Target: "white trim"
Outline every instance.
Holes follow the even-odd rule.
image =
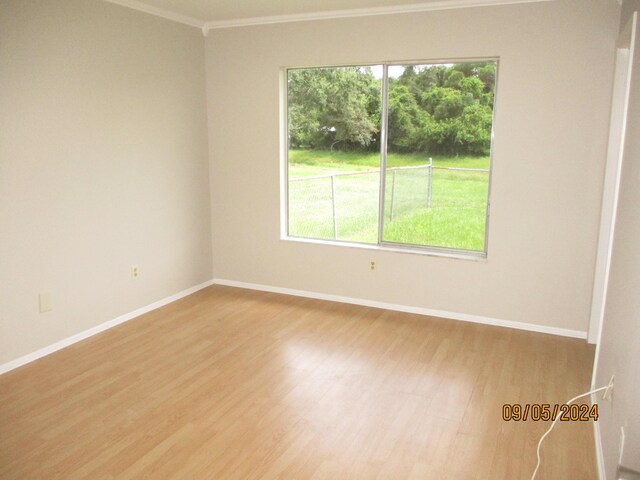
[[[492,318],[474,315],[417,307],[408,306],[322,293],[257,284],[221,279],[212,279],[120,316],[31,353],[0,365],[0,375],[27,364],[90,337],[192,294],[214,284],[283,294],[372,307],[390,310],[431,316],[529,331],[582,339],[586,338],[586,332]]]
[[[622,31],[618,39],[616,58],[616,70],[620,68],[621,50],[628,49],[628,55],[625,73],[626,79],[621,122],[618,142],[619,157],[614,160],[618,161],[615,183],[615,190],[612,194],[613,204],[610,215],[610,229],[607,247],[606,251],[600,249],[599,244],[598,258],[600,262],[600,255],[606,255],[606,261],[602,265],[607,268],[600,272],[600,278],[597,270],[594,284],[594,297],[597,293],[595,289],[599,282],[601,282],[602,294],[601,304],[593,303],[600,309],[592,313],[592,323],[596,320],[596,347],[591,384],[593,389],[597,380],[599,366],[600,352],[602,345],[601,339],[604,320],[605,307],[614,232],[620,181],[626,136],[626,118],[628,111],[629,96],[634,72],[633,64],[639,42],[638,37],[638,12],[634,12]],[[607,476],[605,467],[604,452],[599,422],[594,422],[594,437],[598,476],[599,480],[606,480]],[[613,122],[615,105],[612,106],[611,122]],[[612,152],[610,144],[608,154]],[[616,71],[616,77],[621,73]],[[614,89],[614,103],[616,101]],[[592,330],[590,324],[590,336]],[[620,81],[617,77],[616,81]]]
[[[206,21],[165,9],[153,6],[138,0],[104,0],[104,1],[194,27],[201,29],[205,37],[209,30],[238,27],[273,24],[346,18],[412,13],[465,8],[547,2],[556,0],[437,0],[432,2],[390,6],[322,11],[297,14],[269,15],[269,16]]]
[[[152,6],[137,0],[103,0],[105,1],[135,10],[184,24],[202,29],[204,34],[206,22],[189,16],[180,14],[172,11]]]
[[[104,0],[104,1],[201,29],[205,37],[209,30],[226,28],[296,22],[384,15],[422,12],[477,7],[546,2],[555,0],[439,0],[427,3],[422,3],[402,5],[338,10],[292,14],[275,15],[214,21],[206,21],[165,9],[153,6],[138,0]]]
[[[600,480],[606,480],[606,473],[604,469],[604,458],[602,442],[601,434],[598,420],[593,422],[594,430],[595,451],[596,457],[596,462],[598,478]],[[591,394],[591,401],[592,405],[597,403],[596,394]]]
[[[369,244],[357,242],[351,242],[335,240],[329,240],[295,237],[284,236],[279,240],[287,242],[294,242],[319,245],[364,249],[405,254],[414,254],[446,258],[460,260],[468,260],[480,262],[487,262],[487,256],[484,252],[465,250],[457,250],[434,247],[424,247],[408,245],[404,246],[395,246],[396,244],[389,243],[379,244]]]
[[[203,30],[206,34],[207,30],[249,26],[307,21],[359,17],[422,12],[465,8],[545,2],[555,0],[438,0],[433,2],[403,5],[365,8],[348,9],[294,14],[289,14],[215,21],[206,22]]]
[[[296,296],[365,306],[396,311],[470,322],[503,327],[575,338],[586,339],[587,333],[583,331],[574,330],[493,318],[475,315],[418,307],[408,306],[357,298],[280,287],[215,278],[212,282],[215,284]]]
[[[53,344],[21,357],[0,365],[0,375],[41,358],[64,348],[135,318],[187,296],[207,287],[213,284],[214,280],[210,280],[177,293],[148,305],[125,314],[84,331],[68,337]]]
[[[626,127],[630,93],[635,41],[637,28],[636,23],[637,11],[619,37],[616,52],[616,60],[609,128],[609,138],[603,188],[602,207],[596,264],[592,297],[592,305],[588,335],[589,343],[599,343],[605,311],[606,299],[614,236],[622,167],[626,134]]]

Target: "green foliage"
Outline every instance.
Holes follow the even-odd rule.
[[[475,77],[464,77],[459,83],[459,87],[461,92],[466,95],[470,96],[472,100],[481,99],[485,86],[479,78]]]
[[[488,155],[489,151],[492,117],[492,111],[488,106],[476,103],[466,106],[455,130],[455,143],[464,146],[468,153],[478,155]]]
[[[396,85],[389,91],[388,112],[388,145],[398,151],[415,151],[414,147],[416,132],[421,126],[420,115],[421,113],[415,98],[410,92],[407,86],[400,85]]]
[[[323,148],[341,143],[347,148],[354,145],[367,146],[374,141],[379,130],[379,121],[381,104],[379,81],[375,80],[370,69],[363,69],[356,67],[342,67],[337,68],[303,69],[290,71],[288,80],[289,102],[289,124],[290,142],[292,147],[300,147]]]
[[[496,63],[487,63],[477,69],[478,78],[482,81],[485,87],[485,92],[493,92],[495,87]]]
[[[388,119],[388,152],[427,152],[432,155],[485,155],[489,152],[496,69],[495,62],[446,65],[407,65],[399,78],[389,78]],[[381,105],[381,81],[375,78],[370,68],[356,67],[339,67],[295,70],[289,71],[289,121],[290,147],[297,148],[354,150],[352,149],[377,149]]]
[[[452,69],[447,72],[445,83],[444,86],[451,88],[460,89],[460,83],[465,77],[464,73],[456,69]]]
[[[434,87],[423,95],[423,103],[427,112],[433,115],[434,119],[439,121],[451,118],[458,117],[462,112],[464,107],[463,96],[461,91],[446,87]]]

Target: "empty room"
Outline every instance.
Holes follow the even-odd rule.
[[[640,90],[640,0],[247,0],[0,0],[0,480],[179,478],[183,479],[640,480]]]

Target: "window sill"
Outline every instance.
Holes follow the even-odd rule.
[[[384,252],[388,252],[429,256],[448,258],[460,260],[467,260],[485,262],[487,261],[487,252],[455,250],[437,247],[397,246],[394,244],[387,244],[377,245],[363,243],[316,239],[298,237],[282,236],[280,240],[300,243],[338,247],[344,247],[369,250]]]

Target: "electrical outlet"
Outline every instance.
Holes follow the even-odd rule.
[[[44,313],[52,310],[52,294],[50,293],[40,293],[39,296],[39,309],[40,313]]]
[[[135,279],[139,278],[140,273],[138,265],[132,265],[131,270],[131,275],[133,279]]]
[[[612,399],[612,393],[614,385],[615,375],[611,375],[609,382],[605,391],[604,390],[603,399],[606,400],[611,401]]]
[[[369,269],[372,273],[373,272],[376,270],[376,262],[374,261],[370,261],[369,264]]]

